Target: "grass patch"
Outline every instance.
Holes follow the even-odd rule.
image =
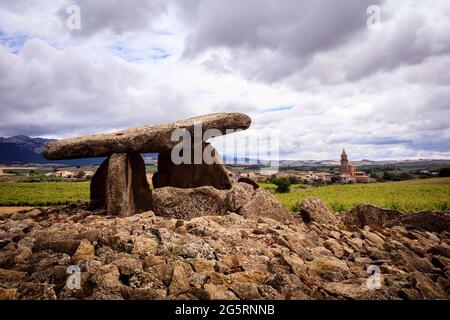
[[[406,181],[398,182],[348,185],[334,185],[310,188],[304,190],[298,189],[285,194],[275,193],[276,198],[287,208],[294,211],[298,210],[298,205],[307,197],[313,196],[322,199],[329,208],[338,212],[351,210],[355,206],[359,204],[371,204],[386,208],[404,211],[439,210],[450,210],[450,184],[434,179],[425,179],[421,180],[412,180],[410,184]],[[433,181],[424,181],[426,180],[435,180]],[[421,184],[418,182],[426,182]]]
[[[61,205],[71,203],[81,199],[89,199],[89,181],[82,182],[49,182],[27,183],[0,183],[0,205],[9,206],[24,206]]]

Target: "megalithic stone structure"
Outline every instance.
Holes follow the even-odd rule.
[[[216,160],[214,164],[174,164],[171,159],[172,149],[180,142],[171,140],[174,129],[182,129],[188,131],[193,140],[196,125],[201,125],[202,134],[209,129],[219,130],[223,134],[227,134],[229,130],[245,130],[251,125],[251,118],[241,113],[215,113],[166,124],[156,125],[149,125],[128,129],[114,133],[98,134],[60,140],[50,142],[44,152],[44,157],[50,160],[71,159],[104,156],[108,157],[97,170],[91,181],[91,208],[106,207],[107,213],[111,215],[126,216],[151,209],[151,192],[146,178],[145,165],[140,153],[158,152],[158,172],[154,174],[153,184],[155,188],[168,186],[184,188],[190,188],[204,186],[210,186],[220,189],[227,189],[231,187],[231,182],[216,150],[206,142],[202,142],[202,150],[208,146]],[[193,141],[190,146],[195,146]]]

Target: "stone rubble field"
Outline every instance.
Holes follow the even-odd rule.
[[[450,299],[450,212],[401,213],[368,205],[361,205],[339,216],[327,209],[320,200],[313,198],[305,199],[299,211],[292,216],[266,191],[239,182],[228,191],[205,187],[188,189],[160,188],[154,195],[153,210],[127,217],[108,216],[103,208],[89,212],[87,203],[76,203],[63,208],[31,209],[0,216],[0,299]],[[77,265],[81,272],[81,289],[69,289],[66,284],[68,276],[67,267]],[[376,289],[368,286],[368,266],[377,266],[380,271],[380,288]]]

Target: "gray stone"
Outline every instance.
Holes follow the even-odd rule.
[[[254,193],[251,199],[242,206],[238,213],[247,218],[254,218],[265,217],[273,219],[284,223],[288,222],[292,222],[294,219],[292,214],[287,210],[283,206],[272,194],[263,188],[258,188]]]
[[[146,178],[145,167],[144,161],[140,155],[136,153],[130,153],[128,154],[114,154],[104,161],[95,174],[91,182],[91,208],[96,208],[105,206],[109,215],[128,216],[141,212],[147,211],[151,209],[151,191]]]
[[[302,203],[300,207],[300,214],[302,218],[305,223],[316,222],[320,224],[337,224],[338,220],[335,213],[328,209],[322,201],[318,198],[308,197]]]
[[[225,135],[227,129],[246,129],[250,126],[251,120],[247,115],[240,113],[215,113],[167,124],[155,125],[149,125],[128,129],[114,133],[90,135],[74,138],[52,141],[47,145],[44,154],[45,158],[50,160],[108,156],[114,153],[136,153],[159,152],[170,151],[178,142],[171,139],[172,132],[176,129],[185,129],[191,133],[192,138],[194,135],[194,125],[201,121],[203,131],[210,129],[218,129]]]
[[[185,220],[188,220],[198,216],[223,214],[226,212],[224,203],[225,195],[225,191],[218,190],[212,187],[204,186],[206,187],[190,188],[186,189],[169,187],[155,189],[153,193],[153,209],[156,215],[161,216]]]
[[[171,159],[171,152],[161,152],[158,156],[158,171],[153,176],[153,185],[155,189],[163,187],[192,188],[204,186],[211,186],[219,190],[228,189],[231,187],[231,182],[227,172],[216,150],[210,144],[205,144],[204,147],[210,146],[209,147],[213,156],[214,154],[215,163],[211,164],[202,163],[200,164],[194,164],[194,152],[191,152],[191,164],[185,164],[185,163],[174,165]]]

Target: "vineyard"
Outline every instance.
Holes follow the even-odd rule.
[[[340,185],[333,185],[304,189],[294,189],[288,193],[275,193],[276,197],[289,209],[295,211],[303,200],[307,197],[313,196],[322,199],[330,209],[338,212],[343,211],[347,211],[359,204],[373,204],[381,207],[404,211],[437,210],[450,210],[450,178],[435,178],[397,182],[364,184]]]
[[[334,185],[319,187],[305,187],[301,185],[294,185],[290,193],[275,193],[275,185],[263,184],[261,185],[269,190],[289,209],[295,211],[300,203],[307,197],[312,196],[321,198],[329,208],[335,211],[346,211],[361,203],[368,203],[387,208],[396,209],[402,211],[433,210],[450,210],[450,178],[435,178],[397,182],[368,184]],[[89,182],[54,182],[24,183],[10,182],[0,183],[0,205],[7,206],[38,206],[67,204],[82,199],[89,199]]]
[[[0,205],[15,206],[32,206],[55,205],[68,204],[76,201],[80,199],[89,199],[89,181],[83,182],[46,182],[28,183],[24,182],[20,183],[0,183]]]

